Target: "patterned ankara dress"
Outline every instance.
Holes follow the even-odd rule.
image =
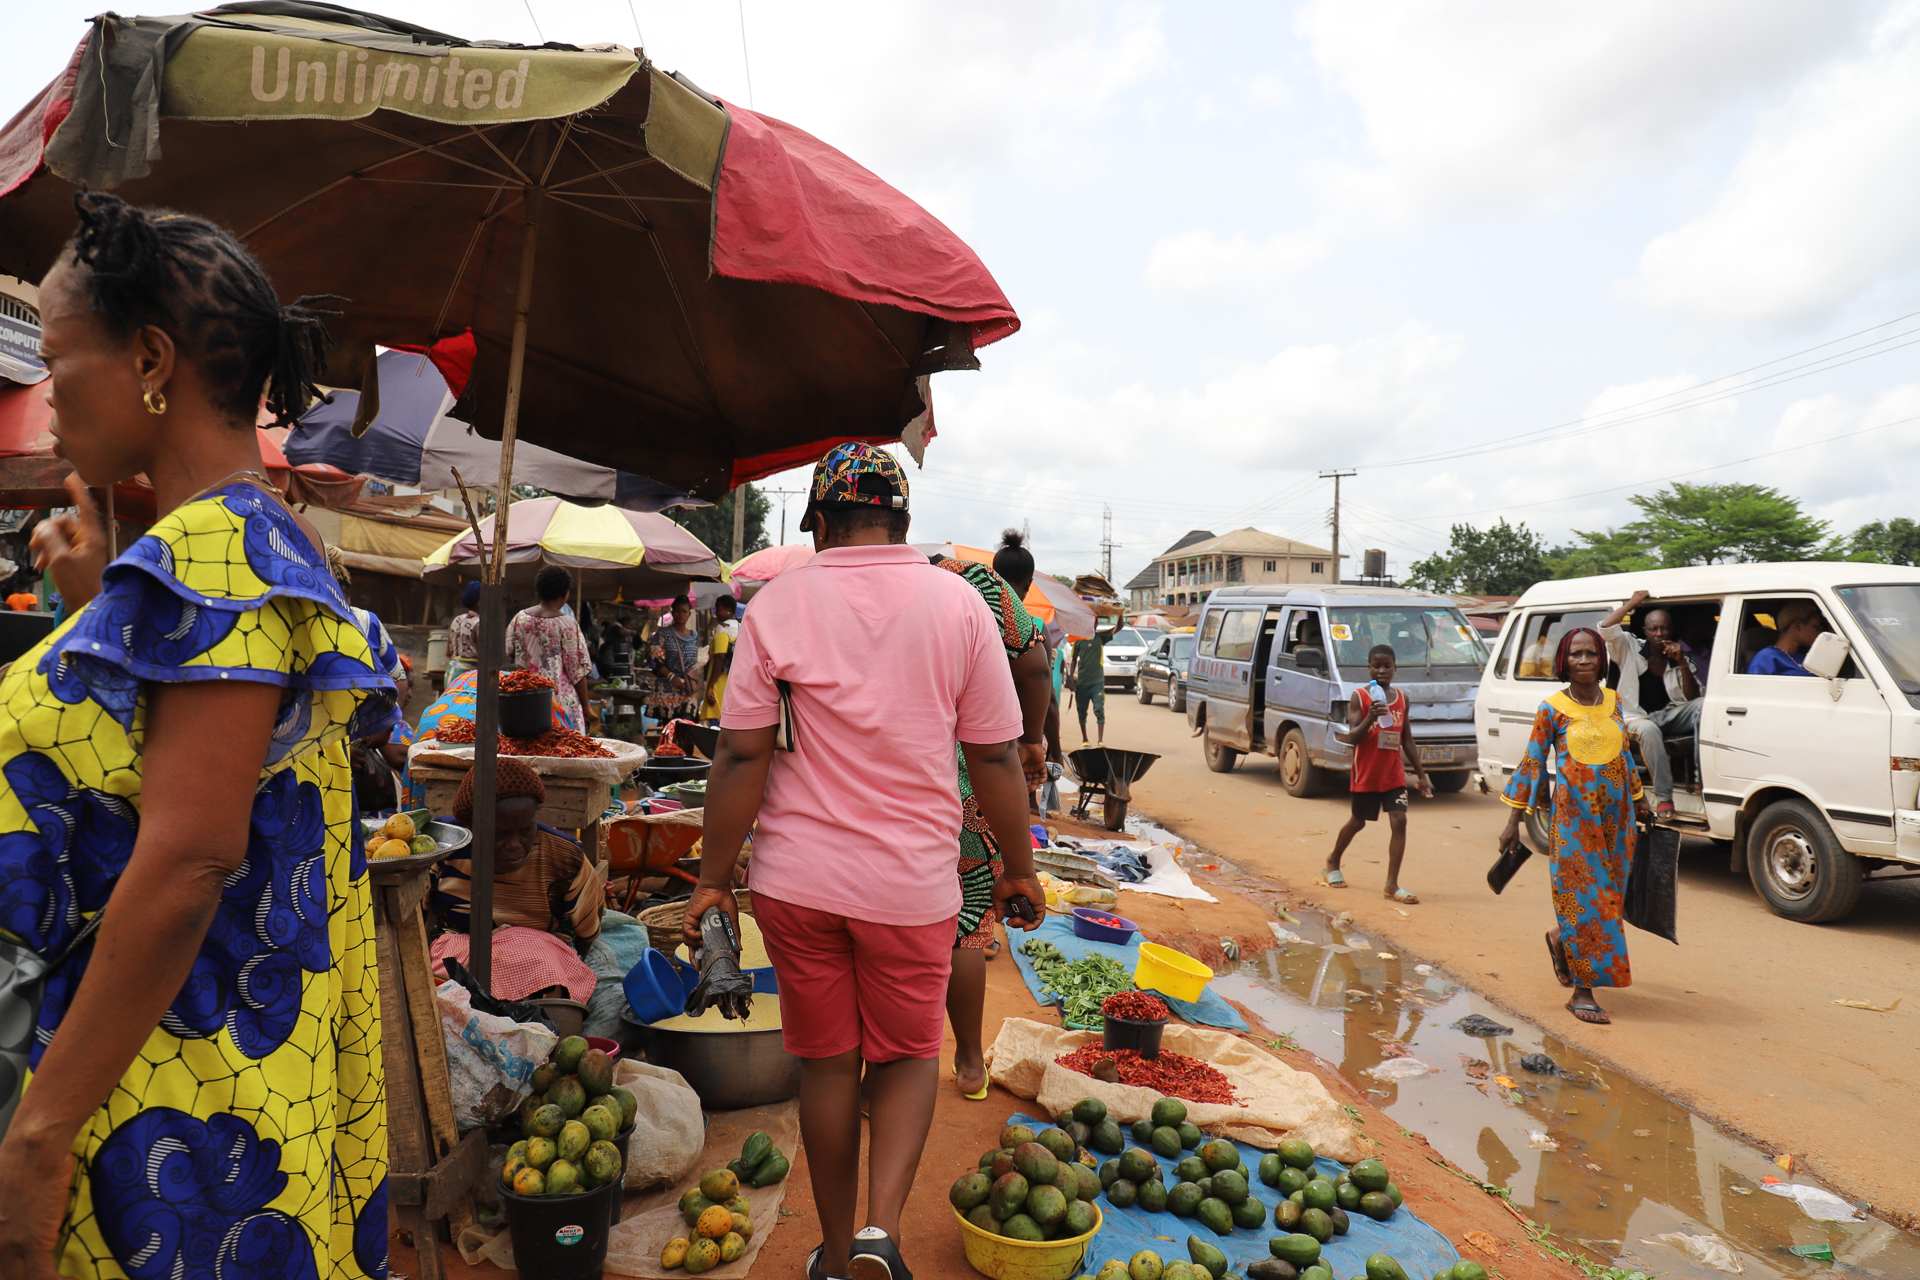
[[[1614,691],[1605,688],[1599,705],[1583,706],[1563,690],[1547,698],[1538,709],[1525,757],[1513,773],[1502,797],[1506,804],[1522,810],[1537,808],[1548,799],[1547,753],[1552,750],[1557,778],[1551,785],[1550,848],[1553,903],[1568,964],[1577,987],[1626,987],[1632,981],[1621,917],[1636,830],[1632,805],[1643,795]]]
[[[584,731],[585,725],[576,684],[591,672],[591,661],[579,626],[571,615],[545,617],[531,608],[516,614],[509,627],[506,644],[508,668],[535,670],[554,682],[552,705],[565,712],[567,727]]]
[[[346,740],[389,720],[395,693],[313,544],[287,509],[249,484],[224,486],[169,513],[106,569],[102,593],[12,666],[0,684],[0,928],[47,955],[59,950],[88,916],[102,910],[134,847],[141,802],[147,683],[236,678],[279,686],[283,699],[256,793],[245,860],[228,880],[189,979],[102,1108],[81,1128],[57,1267],[63,1276],[296,1280],[387,1275],[387,1156],[373,924],[364,856],[353,816]],[[30,1057],[34,1065],[58,1030],[93,951],[89,940],[48,985]]]
[[[986,821],[975,798],[963,753],[959,753],[959,791],[963,809],[958,870],[963,899],[957,925],[956,948],[983,950],[993,942],[997,914],[992,895],[993,884],[1003,872],[1003,865]],[[1041,640],[1040,626],[1024,608],[1004,579],[985,564],[948,557],[937,561],[937,565],[962,577],[982,595],[996,620],[1009,662],[1028,652]]]

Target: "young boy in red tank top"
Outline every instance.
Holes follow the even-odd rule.
[[[1397,667],[1393,648],[1378,644],[1369,653],[1370,686],[1356,690],[1349,703],[1349,731],[1335,734],[1339,741],[1353,744],[1353,762],[1350,776],[1351,818],[1339,831],[1323,872],[1322,882],[1332,888],[1346,888],[1340,860],[1352,839],[1385,809],[1390,826],[1389,856],[1384,893],[1387,898],[1402,904],[1416,904],[1419,898],[1399,887],[1398,880],[1406,845],[1407,782],[1404,762],[1412,764],[1421,796],[1431,799],[1433,792],[1407,727],[1408,703],[1405,694],[1391,687]],[[1377,686],[1380,697],[1369,691]]]

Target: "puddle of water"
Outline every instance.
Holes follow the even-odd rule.
[[[1844,1223],[1815,1221],[1792,1200],[1762,1191],[1762,1178],[1783,1176],[1765,1155],[1678,1104],[1589,1059],[1563,1041],[1489,1004],[1436,968],[1380,955],[1392,948],[1309,908],[1293,908],[1298,924],[1280,923],[1303,940],[1251,958],[1215,980],[1213,989],[1251,1009],[1267,1025],[1333,1065],[1406,1131],[1423,1135],[1437,1152],[1476,1178],[1512,1189],[1513,1204],[1564,1239],[1583,1242],[1596,1254],[1680,1280],[1714,1280],[1725,1275],[1669,1245],[1642,1243],[1665,1233],[1714,1234],[1731,1244],[1749,1276],[1787,1278],[1840,1276],[1895,1280],[1920,1277],[1920,1240],[1876,1218]],[[1450,1025],[1475,1012],[1513,1029],[1511,1034],[1480,1040]],[[1397,1080],[1369,1073],[1403,1057],[1396,1046],[1434,1072]],[[1522,1057],[1542,1052],[1573,1077],[1535,1075],[1519,1065]],[[1174,844],[1180,839],[1148,821],[1129,817],[1129,832]],[[1830,1245],[1834,1263],[1786,1254],[1788,1245]]]

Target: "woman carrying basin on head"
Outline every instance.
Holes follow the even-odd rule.
[[[1503,850],[1518,842],[1524,811],[1552,804],[1543,824],[1549,832],[1553,903],[1559,926],[1546,937],[1557,979],[1574,993],[1566,1008],[1582,1021],[1603,1024],[1611,1021],[1594,999],[1593,987],[1625,987],[1632,981],[1621,919],[1637,819],[1650,821],[1651,815],[1628,744],[1615,693],[1605,687],[1606,649],[1597,631],[1584,627],[1571,630],[1560,639],[1553,674],[1568,686],[1540,703],[1525,757],[1512,774],[1502,798],[1513,809],[1500,840]],[[1557,779],[1550,787],[1546,762],[1551,750]]]

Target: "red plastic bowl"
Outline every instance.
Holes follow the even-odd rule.
[[[617,1061],[621,1056],[620,1044],[615,1040],[598,1037],[585,1037],[591,1049],[598,1049],[604,1052],[610,1060]]]

